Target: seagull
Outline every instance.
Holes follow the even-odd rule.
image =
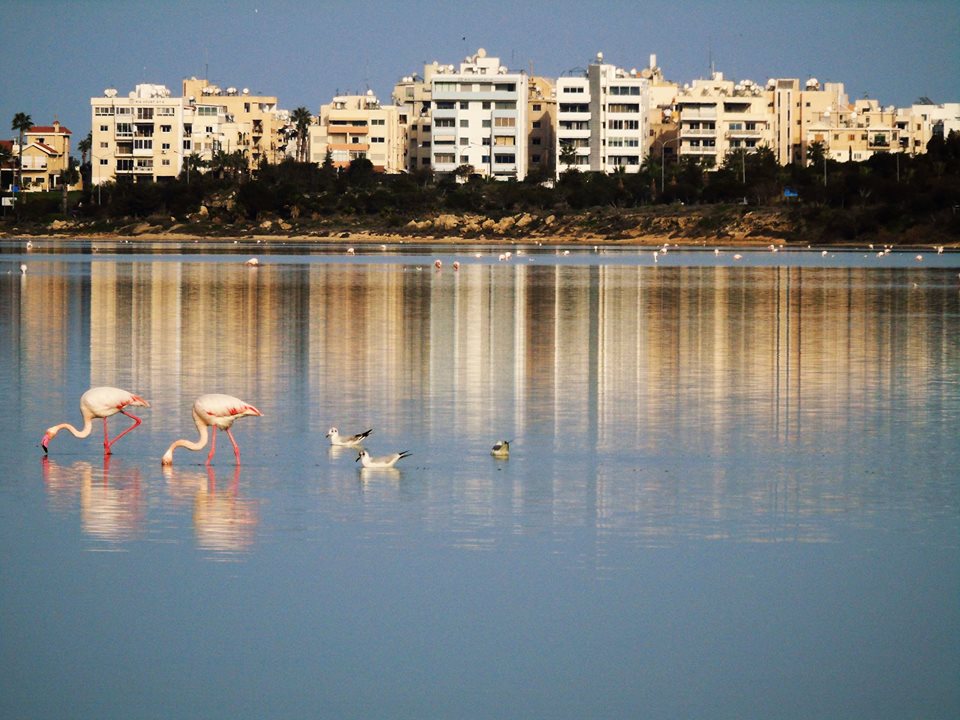
[[[509,441],[501,440],[495,443],[491,450],[491,455],[500,458],[507,458],[509,455]]]
[[[373,469],[384,469],[393,468],[399,460],[410,455],[409,451],[403,451],[386,456],[372,457],[366,449],[360,451],[355,461],[360,461],[364,468]]]
[[[257,257],[251,257],[250,259],[246,260],[244,264],[252,267],[259,266],[260,263]]]
[[[340,435],[338,428],[332,426],[326,435],[330,440],[331,445],[335,446],[356,447],[361,445],[364,439],[366,439],[372,431],[372,428],[364,432],[355,435],[345,436]]]

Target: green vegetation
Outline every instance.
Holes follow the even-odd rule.
[[[114,183],[87,189],[71,201],[68,216],[88,231],[148,222],[161,231],[173,228],[204,235],[239,235],[262,230],[324,235],[344,229],[417,234],[422,220],[444,215],[474,218],[451,225],[468,238],[483,220],[528,214],[534,218],[509,230],[518,237],[524,228],[535,229],[539,220],[552,215],[569,236],[581,230],[613,239],[650,235],[727,238],[771,237],[808,242],[884,241],[889,242],[960,242],[960,135],[952,132],[948,139],[934,138],[923,156],[881,153],[862,163],[826,160],[822,146],[811,146],[808,166],[779,166],[770,150],[731,153],[720,168],[710,173],[689,156],[661,168],[658,158],[650,155],[638,173],[618,171],[608,175],[567,169],[555,184],[534,176],[521,183],[485,180],[466,166],[451,176],[438,179],[428,170],[398,175],[377,174],[368,160],[354,160],[348,168],[336,169],[329,155],[321,166],[290,159],[248,175],[243,155],[219,153],[207,164],[192,156],[177,181],[162,183]],[[47,223],[57,218],[57,207],[29,196],[20,209],[24,222]]]

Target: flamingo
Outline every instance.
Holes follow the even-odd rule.
[[[67,429],[77,438],[85,438],[90,435],[94,418],[103,418],[105,456],[111,454],[111,447],[122,437],[141,424],[142,419],[124,410],[128,406],[150,407],[149,402],[143,398],[126,390],[112,387],[95,387],[86,391],[80,398],[80,409],[84,424],[81,430],[68,423],[63,423],[47,428],[40,445],[47,454],[49,442],[62,430]],[[108,433],[107,418],[118,413],[125,415],[135,422],[111,441]]]
[[[161,461],[164,466],[172,466],[174,449],[181,447],[196,451],[206,447],[208,440],[208,427],[213,427],[211,446],[206,462],[207,466],[211,463],[216,449],[216,428],[224,430],[232,443],[237,464],[240,465],[240,453],[238,445],[231,432],[231,426],[239,418],[245,416],[263,416],[258,409],[235,397],[223,394],[207,394],[199,397],[194,403],[192,410],[193,417],[200,436],[197,441],[179,439],[173,442],[162,457]]]

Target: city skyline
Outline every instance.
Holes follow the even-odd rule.
[[[554,78],[581,72],[600,50],[607,62],[626,67],[643,67],[654,53],[667,79],[682,84],[709,75],[711,64],[726,77],[764,82],[770,76],[844,82],[851,99],[869,96],[884,105],[908,106],[924,95],[939,103],[957,101],[955,48],[960,44],[960,11],[952,4],[935,0],[920,2],[817,2],[804,4],[731,2],[721,5],[611,2],[588,6],[571,2],[516,5],[483,1],[451,13],[449,5],[431,1],[385,6],[367,2],[327,2],[305,8],[291,2],[244,0],[224,6],[212,3],[132,3],[86,2],[66,4],[15,1],[4,4],[5,25],[15,29],[0,51],[5,72],[0,104],[6,129],[0,137],[13,137],[8,123],[16,112],[29,113],[36,124],[49,124],[55,118],[73,131],[75,142],[90,130],[89,99],[114,86],[124,96],[141,82],[165,84],[175,91],[183,77],[204,77],[221,86],[249,87],[252,92],[278,96],[281,108],[307,107],[314,114],[337,93],[374,91],[385,103],[399,77],[421,70],[424,62],[458,63],[482,46],[512,69]],[[38,59],[37,48],[60,50],[50,62]]]

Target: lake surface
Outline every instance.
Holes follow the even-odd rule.
[[[142,244],[0,242],[0,578],[0,718],[957,718],[960,712],[960,255],[950,253],[800,252],[621,249],[362,247],[349,256],[339,246]],[[58,434],[45,461],[39,443],[45,428],[66,420],[80,425],[79,396],[92,385],[122,386],[151,400],[140,427],[119,441],[105,462],[99,420],[86,441]],[[225,436],[209,469],[205,452],[177,451],[172,469],[161,469],[160,455],[175,438],[196,436],[189,409],[198,394],[235,394],[263,411],[233,426],[243,457],[238,468]],[[324,436],[331,425],[349,433],[374,428],[366,446],[374,455],[410,450],[394,471],[361,471],[352,450],[332,450]],[[500,439],[512,440],[509,460],[491,458],[490,447]],[[130,422],[117,415],[108,422],[114,435]]]

